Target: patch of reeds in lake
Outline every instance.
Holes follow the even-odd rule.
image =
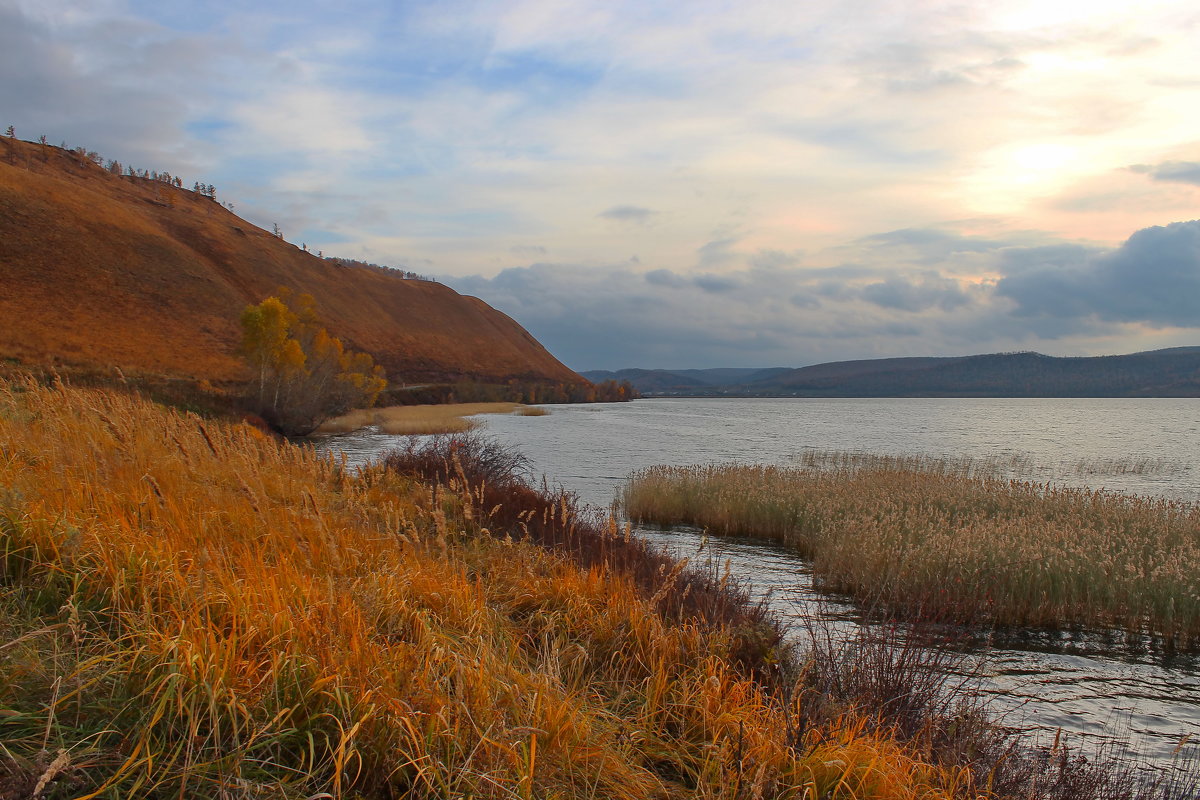
[[[1200,637],[1200,506],[1158,498],[1067,488],[995,477],[993,466],[971,460],[813,453],[799,469],[756,465],[656,467],[634,474],[622,492],[622,504],[630,519],[664,525],[701,525],[714,534],[763,536],[787,543],[812,562],[819,586],[910,614],[940,619],[1005,625],[1110,627],[1151,634],[1173,643],[1194,644]]]
[[[374,409],[357,409],[344,415],[325,422],[317,429],[316,434],[344,433],[375,425],[381,433],[393,435],[431,435],[449,433],[463,433],[479,427],[481,423],[474,417],[487,414],[515,414],[521,416],[543,416],[550,413],[544,408],[511,402],[397,406]]]

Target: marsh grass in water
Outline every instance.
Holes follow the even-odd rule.
[[[429,435],[447,433],[461,433],[477,428],[481,423],[472,417],[487,414],[516,414],[522,416],[540,416],[550,413],[543,408],[511,402],[493,402],[436,405],[394,406],[377,409],[360,409],[323,423],[317,430],[317,434],[346,433],[369,426],[375,426],[383,433],[393,435]]]
[[[818,470],[908,470],[965,477],[1008,479],[1026,479],[1036,474],[1043,468],[1031,454],[1018,452],[988,457],[917,454],[881,454],[853,451],[834,451],[806,449],[794,455],[792,461],[800,468]],[[1184,471],[1187,465],[1177,459],[1133,454],[1115,457],[1101,457],[1064,460],[1052,466],[1053,473],[1062,476],[1176,475]]]
[[[835,454],[812,454],[803,468],[744,465],[651,468],[635,474],[624,488],[621,501],[630,519],[664,525],[685,524],[706,527],[712,534],[751,535],[784,541],[811,562],[820,587],[908,613],[949,620],[1007,625],[1113,627],[1154,636],[1176,644],[1194,644],[1200,636],[1200,508],[1195,504],[1109,492],[1062,488],[989,476],[991,466],[977,461]]]

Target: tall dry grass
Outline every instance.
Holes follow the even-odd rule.
[[[804,693],[772,695],[737,667],[729,653],[738,635],[724,627],[665,618],[629,578],[595,563],[588,567],[535,543],[487,533],[472,495],[375,468],[356,476],[303,448],[269,440],[247,426],[207,423],[116,393],[23,383],[0,387],[0,797],[23,797],[396,798],[930,798],[975,797],[981,792],[967,767],[933,767],[850,712],[797,730]]]
[[[1100,491],[1069,489],[979,475],[975,464],[967,462],[834,455],[813,456],[805,469],[764,466],[658,467],[635,474],[623,491],[624,508],[632,519],[663,524],[685,523],[707,527],[713,533],[770,537],[786,542],[810,559],[823,587],[900,609],[946,619],[1040,626],[1112,626],[1188,644],[1200,638],[1200,507],[1193,504]]]

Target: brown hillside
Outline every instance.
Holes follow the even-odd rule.
[[[517,323],[477,298],[464,296],[436,282],[406,279],[388,270],[341,266],[312,255],[248,223],[210,198],[154,180],[112,175],[88,159],[58,148],[0,137],[0,356],[27,364],[118,366],[125,370],[217,381],[239,380],[244,374],[237,353],[240,311],[283,287],[312,294],[330,331],[355,348],[371,353],[395,383],[472,379],[584,383],[583,379],[560,363]]]

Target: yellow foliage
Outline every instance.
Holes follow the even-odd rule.
[[[294,299],[298,311],[292,311],[280,297],[272,296],[257,305],[247,307],[242,316],[243,353],[256,372],[254,392],[257,398],[257,412],[284,432],[292,435],[309,433],[325,419],[355,408],[372,406],[386,384],[386,379],[369,354],[347,350],[341,341],[319,324],[313,298],[305,293]]]

